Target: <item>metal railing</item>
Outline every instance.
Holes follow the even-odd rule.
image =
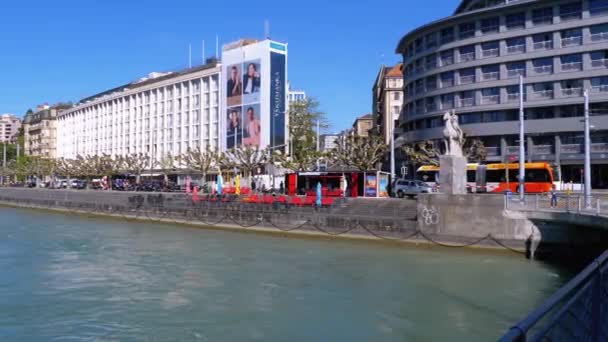
[[[517,194],[509,194],[505,195],[505,209],[517,211],[544,211],[542,212],[568,213],[597,216],[608,217],[608,196],[604,197],[598,196],[591,196],[589,199],[590,206],[586,207],[586,197],[580,193],[570,195],[559,193],[553,199],[550,194],[536,194],[526,195],[522,202]]]
[[[525,52],[525,44],[519,44],[521,45],[516,45],[508,46],[507,48],[507,52],[508,54],[521,53]]]
[[[608,340],[608,251],[606,251],[569,282],[561,288],[544,303],[524,319],[511,328],[499,341],[503,342],[516,341],[589,341],[597,342]]]

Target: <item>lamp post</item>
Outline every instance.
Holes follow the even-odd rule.
[[[585,148],[584,157],[584,186],[585,208],[591,208],[591,155],[590,150],[591,146],[590,135],[589,105],[589,94],[587,90],[585,90],[584,95],[584,150]]]
[[[395,154],[394,150],[395,150],[394,129],[394,120],[391,113],[390,115],[390,119],[391,119],[389,124],[390,138],[390,166],[391,178],[391,182],[394,180],[395,176]]]
[[[520,76],[519,81],[520,81],[519,88],[519,103],[520,107],[519,112],[519,138],[520,142],[519,151],[519,192],[521,201],[525,201],[525,164],[524,125],[524,89],[523,76]]]

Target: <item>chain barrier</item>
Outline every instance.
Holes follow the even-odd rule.
[[[137,195],[128,198],[128,205],[102,203],[95,201],[93,204],[66,200],[23,199],[0,196],[0,201],[28,205],[50,210],[56,209],[73,210],[89,215],[111,215],[120,217],[130,222],[145,219],[154,222],[158,222],[180,224],[190,222],[198,222],[208,226],[217,226],[223,224],[232,224],[245,229],[249,228],[269,226],[282,232],[291,232],[299,230],[311,230],[332,236],[339,236],[351,233],[358,229],[378,239],[389,241],[403,241],[415,239],[421,239],[435,245],[447,248],[466,248],[488,241],[514,253],[525,254],[525,252],[510,247],[502,241],[489,234],[467,243],[459,244],[448,244],[436,240],[423,231],[417,228],[413,229],[411,233],[403,236],[389,236],[379,233],[380,230],[368,227],[359,220],[351,217],[345,216],[348,227],[339,231],[310,218],[302,218],[303,222],[289,227],[291,208],[275,206],[270,207],[252,206],[245,204],[215,203],[206,203],[202,205],[189,201],[184,202],[190,207],[166,207],[162,200],[154,201],[149,196],[147,206],[145,196]],[[319,217],[326,217],[331,213],[331,209],[322,212],[318,210],[309,211],[299,208],[295,211]],[[268,213],[287,217],[284,224],[273,221],[270,216],[264,217]],[[239,221],[235,216],[236,213],[255,218],[254,220]],[[403,233],[409,229],[397,226],[393,233]]]

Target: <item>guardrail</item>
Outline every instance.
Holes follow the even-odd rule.
[[[559,194],[553,199],[550,194],[540,194],[526,195],[524,201],[521,201],[518,194],[513,193],[505,195],[505,210],[530,211],[565,212],[570,213],[599,216],[608,216],[608,196],[591,196],[590,201],[591,206],[586,206],[586,199],[584,195],[580,194],[575,195]]]
[[[593,342],[608,341],[608,251],[606,251],[574,278],[561,288],[544,303],[524,319],[511,328],[499,341],[504,342],[545,341],[589,341]]]

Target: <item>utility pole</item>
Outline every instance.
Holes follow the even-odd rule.
[[[395,154],[394,150],[395,150],[394,129],[394,120],[392,116],[392,114],[390,114],[390,122],[389,126],[390,134],[390,165],[391,179],[391,183],[395,178]]]
[[[320,120],[317,120],[317,131],[316,148],[317,152],[320,152]],[[320,164],[319,157],[317,157],[317,171],[321,170],[320,169]]]
[[[519,89],[520,110],[519,113],[519,138],[520,142],[519,151],[519,189],[520,199],[522,202],[525,201],[525,152],[524,119],[525,121],[524,112],[524,87],[523,76],[520,75],[519,82],[520,80]]]
[[[585,150],[584,155],[584,185],[585,207],[587,209],[591,208],[591,155],[590,151],[591,145],[590,137],[589,102],[589,94],[587,90],[585,90],[584,95],[584,146]]]

